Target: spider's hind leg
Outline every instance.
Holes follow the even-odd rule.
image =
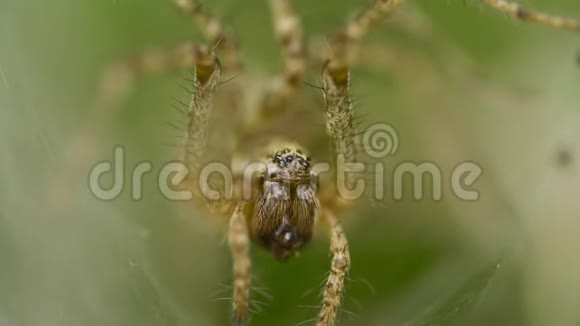
[[[344,291],[344,283],[350,267],[350,255],[348,247],[348,243],[343,229],[340,223],[331,212],[325,211],[322,216],[330,228],[330,249],[332,256],[331,268],[322,294],[323,300],[318,322],[316,326],[333,326],[337,317]]]
[[[249,309],[249,296],[251,281],[251,262],[249,253],[250,251],[250,240],[248,228],[245,216],[243,210],[243,205],[239,204],[236,208],[230,220],[228,239],[229,246],[233,261],[233,270],[234,280],[233,287],[234,291],[233,296],[233,317],[235,326],[239,326],[246,325]]]

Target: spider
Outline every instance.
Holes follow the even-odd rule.
[[[339,218],[356,205],[356,201],[343,198],[337,193],[337,185],[330,179],[319,178],[307,149],[293,138],[290,127],[275,119],[303,107],[311,107],[317,103],[304,103],[302,93],[309,64],[308,53],[299,17],[295,14],[290,0],[270,0],[276,37],[281,45],[284,61],[284,70],[251,105],[251,110],[244,107],[243,95],[251,90],[240,83],[243,76],[224,82],[222,74],[238,75],[243,69],[238,44],[222,23],[194,0],[174,0],[174,5],[196,22],[210,45],[188,42],[167,51],[151,51],[111,67],[106,72],[98,105],[103,109],[114,107],[139,75],[179,68],[192,68],[193,95],[183,122],[187,127],[179,158],[189,170],[188,177],[180,186],[192,190],[194,201],[214,215],[229,220],[228,242],[233,260],[233,321],[235,325],[244,325],[248,322],[251,282],[250,246],[253,241],[268,250],[280,261],[287,260],[307,245],[316,228],[329,229],[331,260],[330,271],[323,289],[317,326],[335,325],[344,290],[344,282],[351,265],[347,239]],[[341,28],[329,43],[330,52],[321,65],[321,86],[327,137],[331,140],[330,161],[336,162],[338,156],[348,163],[358,162],[350,88],[351,68],[356,60],[361,41],[401,4],[403,0],[375,0],[373,4]],[[234,195],[229,198],[210,199],[204,195],[204,185],[199,186],[199,176],[206,162],[220,158],[230,162],[234,183]],[[508,0],[479,0],[485,5],[518,19],[560,29],[580,31],[580,22],[528,10]],[[245,167],[253,162],[261,162],[261,167],[252,179],[253,188],[250,197],[241,196]],[[227,115],[226,127],[215,123],[214,113]],[[239,113],[249,113],[254,115],[243,124]],[[225,188],[218,182],[210,182],[207,187]],[[349,175],[346,182],[349,187],[357,180]]]

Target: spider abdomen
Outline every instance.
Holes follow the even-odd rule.
[[[272,252],[275,257],[280,260],[286,260],[299,250],[311,239],[316,211],[319,204],[316,192],[316,183],[310,171],[310,159],[299,149],[283,148],[269,155],[266,161],[266,167],[261,176],[259,186],[260,190],[254,204],[254,215],[252,219],[252,234],[257,241]]]

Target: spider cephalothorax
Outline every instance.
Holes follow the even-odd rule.
[[[265,247],[270,249],[275,257],[281,260],[287,259],[310,240],[314,223],[315,214],[319,204],[316,193],[317,189],[316,176],[311,173],[311,167],[310,158],[304,154],[301,149],[291,148],[283,148],[267,156],[265,163],[265,168],[259,178],[259,188],[258,195],[255,201],[251,232],[254,238]]]
[[[271,0],[275,32],[282,49],[284,60],[284,71],[271,82],[266,92],[255,105],[256,110],[245,110],[243,96],[256,87],[234,80],[225,84],[220,73],[242,75],[242,62],[237,43],[220,21],[205,11],[196,0],[174,0],[176,6],[196,21],[205,36],[214,47],[187,42],[169,51],[149,52],[112,68],[105,76],[98,105],[104,111],[115,105],[139,74],[162,71],[173,68],[193,68],[193,95],[183,124],[186,128],[181,159],[191,173],[185,186],[191,186],[195,202],[209,208],[213,215],[229,219],[228,241],[233,260],[233,312],[235,325],[245,325],[248,320],[251,278],[250,242],[254,240],[270,250],[277,259],[286,260],[310,240],[314,226],[320,224],[330,231],[331,268],[322,293],[323,298],[318,317],[317,326],[334,326],[342,299],[346,276],[350,268],[350,257],[347,241],[338,216],[352,204],[333,191],[337,186],[332,180],[319,185],[309,159],[300,147],[288,142],[279,143],[262,158],[263,166],[251,198],[239,195],[245,175],[243,167],[251,161],[261,159],[248,153],[244,140],[250,133],[262,139],[272,139],[281,135],[273,135],[264,129],[242,126],[239,121],[260,121],[266,125],[272,123],[272,116],[291,112],[300,102],[308,60],[307,51],[300,21],[293,9],[290,0]],[[329,45],[330,52],[323,59],[321,90],[325,115],[318,117],[326,120],[326,133],[332,145],[332,159],[341,157],[349,163],[356,163],[355,128],[350,90],[350,70],[356,60],[361,41],[375,27],[401,4],[404,0],[374,0],[374,4],[343,27]],[[212,186],[200,183],[204,162],[211,151],[219,153],[225,152],[226,160],[232,160],[235,195],[217,200],[205,196]],[[557,28],[580,31],[579,21],[526,10],[509,0],[479,0],[484,4],[520,19]],[[227,122],[220,123],[218,136],[209,138],[213,110],[227,114]],[[220,146],[207,146],[215,138],[220,141]],[[221,66],[213,49],[222,53]],[[249,119],[242,119],[241,113],[255,114]]]

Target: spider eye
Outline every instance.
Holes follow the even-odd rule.
[[[288,156],[287,158],[286,156],[286,161],[287,163],[291,163],[293,161],[293,157],[292,156]]]

